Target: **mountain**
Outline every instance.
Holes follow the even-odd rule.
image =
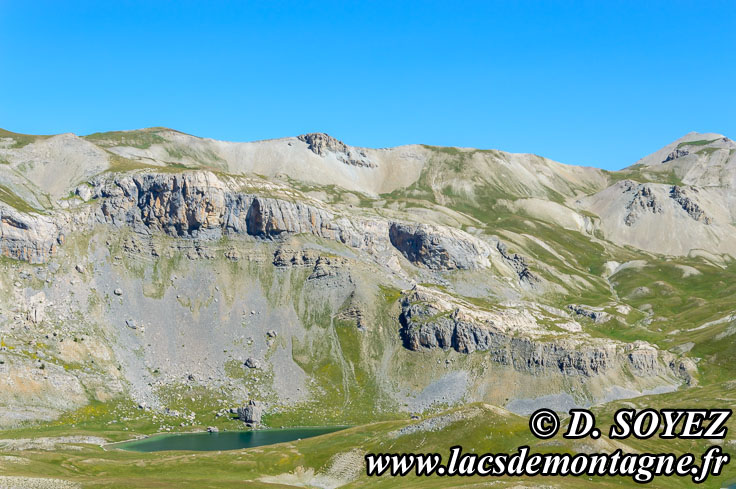
[[[87,135],[32,136],[0,131],[0,403],[0,427],[12,438],[54,438],[62,453],[71,453],[57,437],[95,436],[113,440],[160,431],[243,427],[229,412],[252,401],[263,407],[265,426],[290,426],[411,422],[411,415],[429,418],[442,411],[489,410],[506,419],[521,420],[541,405],[561,410],[592,405],[603,412],[639,396],[668,407],[677,397],[700,403],[717,395],[724,407],[733,407],[736,293],[734,178],[736,143],[721,135],[691,133],[618,172],[567,165],[534,155],[490,150],[412,145],[380,149],[353,147],[323,133],[248,143],[207,140],[163,127]],[[86,483],[90,471],[56,473]],[[366,441],[368,427],[351,436]],[[315,473],[328,468],[314,462]]]

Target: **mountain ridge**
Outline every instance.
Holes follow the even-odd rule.
[[[258,143],[277,141],[285,141],[305,136],[322,134],[338,141],[343,142],[327,133],[318,131],[304,133],[300,135],[251,140],[232,141],[200,136],[164,126],[152,126],[143,128],[105,131],[83,134],[79,134],[71,132],[46,135],[40,135],[17,133],[0,127],[0,137],[39,138],[45,138],[63,135],[71,135],[84,139],[103,139],[107,136],[128,134],[134,136],[140,133],[146,133],[171,132],[198,139],[216,142],[225,142],[237,144]],[[468,152],[475,151],[495,151],[512,154],[536,156],[570,166],[601,169],[600,167],[565,163],[533,153],[517,153],[495,148],[485,148],[466,146],[447,146],[423,143],[406,143],[395,146],[387,146],[375,147],[347,145],[351,147],[361,149],[386,150],[414,146],[422,146],[441,149],[445,148]],[[658,150],[618,170],[605,170],[613,172],[621,171],[635,165],[639,164],[651,156],[659,153],[672,146],[683,142],[695,140],[728,138],[722,134],[709,132],[703,133],[692,131],[667,144]]]

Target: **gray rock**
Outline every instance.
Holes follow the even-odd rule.
[[[319,253],[315,250],[291,250],[282,248],[278,248],[274,254],[273,264],[278,267],[305,266],[314,266],[319,258]]]
[[[87,185],[79,185],[75,190],[75,194],[81,198],[85,202],[89,201],[93,196],[93,192],[91,187]]]
[[[377,164],[371,161],[363,150],[349,146],[338,140],[324,133],[311,133],[298,136],[298,139],[306,143],[311,151],[320,156],[325,157],[329,153],[334,154],[338,160],[348,165],[373,168],[377,167]]]
[[[675,159],[690,155],[687,149],[675,149],[674,151],[670,152],[667,156],[662,162],[662,163],[666,163]]]
[[[256,369],[260,368],[260,364],[257,359],[256,359],[252,357],[248,357],[244,363],[245,366],[252,369]]]
[[[114,294],[117,296],[122,296],[123,294],[123,293],[122,289],[118,288],[117,288],[115,289],[114,290]]]
[[[260,424],[263,412],[263,407],[262,403],[251,399],[245,407],[238,408],[237,413],[240,420],[244,422],[250,424],[255,425]]]
[[[95,181],[95,194],[101,197],[100,209],[95,215],[97,220],[118,226],[127,225],[140,234],[162,231],[173,236],[207,239],[217,239],[226,234],[244,234],[265,238],[276,238],[296,234],[310,234],[373,253],[389,252],[393,246],[414,263],[434,270],[474,269],[489,268],[489,247],[487,243],[460,230],[441,226],[394,223],[379,219],[337,217],[327,210],[298,201],[294,202],[235,192],[210,172],[202,171],[182,174],[157,174],[153,173],[119,176],[109,179],[101,178]],[[274,263],[278,266],[293,264],[312,264],[312,256],[294,258],[276,253]]]
[[[509,253],[505,244],[499,241],[496,246],[496,248],[503,258],[515,271],[520,281],[532,286],[540,282],[539,278],[531,272],[524,257],[515,253]]]
[[[393,222],[389,228],[389,237],[391,244],[405,256],[412,263],[436,270],[474,269],[487,268],[490,263],[488,257],[490,253],[490,248],[488,244],[464,232],[448,228],[443,228],[422,224],[407,224]]]
[[[401,324],[400,332],[405,348],[415,351],[434,349],[453,350],[462,353],[485,352],[493,362],[535,375],[556,374],[591,377],[605,373],[613,369],[627,368],[639,375],[656,377],[671,372],[678,374],[679,365],[667,367],[668,355],[642,342],[620,345],[608,342],[583,341],[562,338],[554,341],[544,341],[508,334],[492,325],[471,320],[472,315],[463,313],[458,309],[448,313],[435,307],[418,291],[403,298],[401,303],[402,309],[399,319]]]
[[[627,226],[631,226],[638,220],[642,213],[647,212],[660,215],[663,211],[661,205],[654,194],[650,186],[642,184],[638,184],[627,179],[624,183],[626,192],[633,192],[633,196],[626,206],[627,214],[624,218],[624,222]]]
[[[575,314],[581,316],[591,319],[594,323],[601,324],[606,322],[611,319],[611,315],[603,311],[599,311],[591,308],[578,305],[572,304],[567,306],[568,309]]]
[[[686,194],[685,189],[676,185],[671,188],[669,196],[694,220],[697,221],[702,222],[707,225],[712,224],[712,218],[708,217],[698,204]]]
[[[44,263],[57,253],[57,245],[63,243],[64,239],[58,224],[52,217],[38,214],[26,214],[0,203],[0,255],[34,263]]]

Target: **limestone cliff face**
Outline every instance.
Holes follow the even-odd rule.
[[[576,375],[590,377],[616,370],[628,370],[638,376],[678,376],[689,381],[688,366],[682,366],[669,353],[661,352],[645,342],[622,344],[610,341],[599,341],[586,336],[573,337],[567,336],[558,339],[542,338],[540,327],[531,316],[515,312],[510,315],[490,313],[448,303],[436,295],[418,287],[402,299],[400,319],[402,339],[406,348],[415,351],[438,348],[446,350],[453,349],[461,353],[483,352],[491,357],[493,362],[535,375],[548,374]]]
[[[210,172],[192,172],[179,174],[139,174],[96,183],[93,198],[100,198],[102,202],[97,216],[100,221],[116,225],[128,225],[138,232],[147,233],[158,231],[179,237],[207,239],[219,238],[224,234],[239,234],[267,238],[276,238],[289,234],[311,234],[323,238],[338,241],[352,247],[378,249],[387,247],[380,235],[387,232],[387,222],[364,220],[353,221],[335,216],[332,212],[306,203],[269,198],[234,191]]]
[[[25,214],[8,207],[1,207],[0,248],[5,256],[36,263],[45,262],[54,254],[65,233],[77,231],[98,223],[130,227],[139,234],[163,233],[180,238],[217,239],[225,235],[245,235],[265,239],[277,239],[297,234],[308,234],[337,242],[369,254],[385,263],[394,254],[400,253],[414,265],[434,271],[481,270],[491,267],[491,255],[506,261],[513,267],[521,281],[533,284],[538,282],[522,256],[507,253],[504,245],[498,243],[495,248],[485,241],[460,230],[443,226],[392,221],[380,218],[344,216],[316,203],[267,197],[239,191],[237,181],[223,181],[211,172],[195,171],[180,173],[146,173],[99,177],[76,189],[76,195],[91,205],[55,211],[47,216]]]
[[[270,198],[233,191],[213,174],[206,172],[193,172],[178,174],[140,174],[95,182],[91,198],[101,199],[97,220],[119,226],[126,225],[141,233],[161,232],[180,237],[207,239],[216,239],[224,234],[243,235],[274,239],[291,234],[310,234],[374,254],[397,250],[413,263],[434,270],[481,269],[490,267],[490,246],[481,240],[459,230],[430,225],[397,223],[379,219],[349,218],[336,215],[329,210],[302,202]]]
[[[420,264],[428,268],[437,270],[472,269],[486,268],[490,266],[489,258],[490,246],[484,242],[471,236],[449,228],[444,229],[422,224],[391,223],[389,230],[389,236],[392,245],[400,251],[411,262]]]
[[[56,253],[58,244],[63,242],[63,237],[56,223],[49,217],[36,214],[26,214],[0,204],[0,252],[3,256],[35,263],[43,263]]]

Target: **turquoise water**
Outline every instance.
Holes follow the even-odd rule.
[[[168,450],[208,451],[227,450],[233,450],[273,444],[313,437],[341,430],[346,427],[311,427],[274,430],[260,430],[236,432],[168,434],[158,435],[133,441],[114,444],[113,447],[125,450],[141,452],[152,452]]]

